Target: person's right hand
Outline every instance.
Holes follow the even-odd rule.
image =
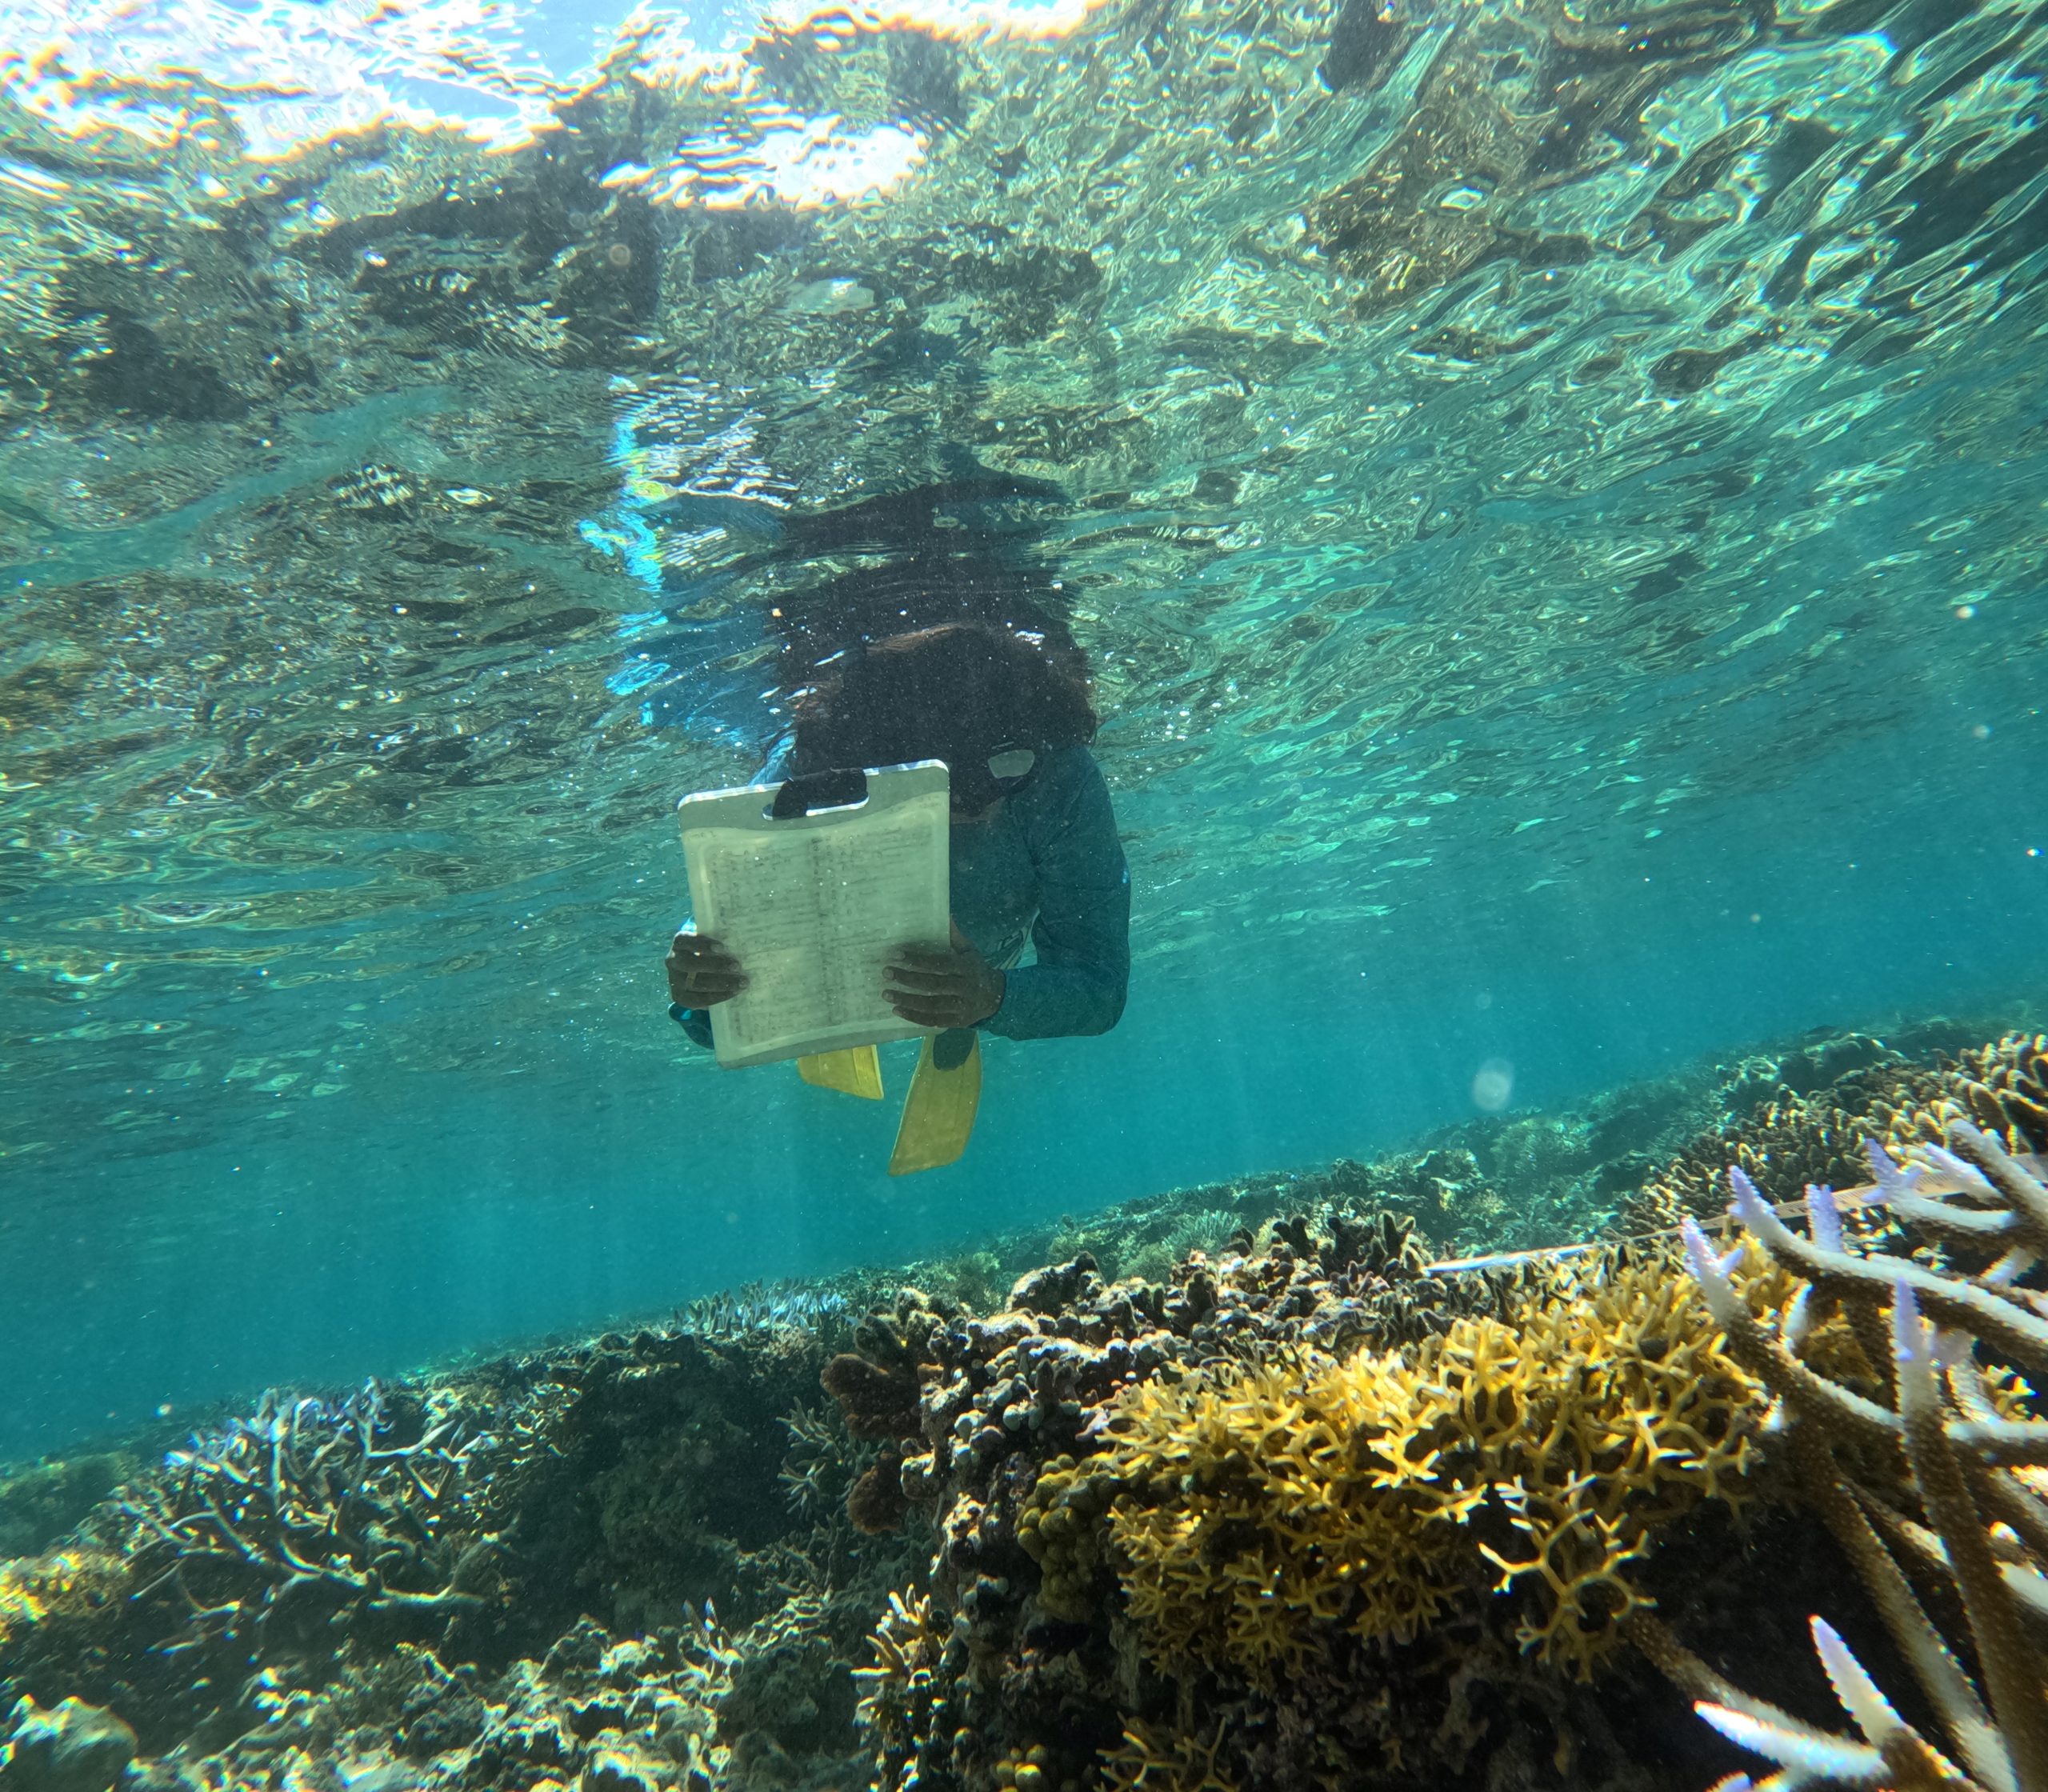
[[[687,1009],[705,1009],[738,995],[746,988],[749,982],[735,958],[714,938],[687,932],[677,933],[665,963],[672,1002]]]

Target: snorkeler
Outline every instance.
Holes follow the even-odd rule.
[[[1044,634],[974,619],[948,622],[858,645],[837,655],[797,699],[794,740],[763,778],[940,758],[950,768],[952,944],[945,949],[906,946],[887,968],[885,993],[895,1013],[912,1025],[942,1030],[978,1029],[1014,1040],[1101,1034],[1114,1026],[1124,1007],[1128,974],[1129,877],[1106,785],[1088,748],[1098,726],[1080,650],[1053,644]],[[676,934],[666,962],[672,1016],[698,1044],[711,1043],[708,1010],[746,987],[746,969],[714,938],[686,931]],[[1028,940],[1035,962],[1018,965]]]

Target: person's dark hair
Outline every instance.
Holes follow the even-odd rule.
[[[794,768],[800,773],[940,758],[951,768],[953,800],[962,810],[978,810],[998,794],[986,761],[998,748],[1021,745],[1040,750],[1087,743],[1097,729],[1086,659],[1078,647],[1039,633],[979,620],[946,622],[853,646],[818,670],[813,684],[797,698]]]

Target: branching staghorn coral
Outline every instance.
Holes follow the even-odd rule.
[[[1583,1674],[1613,1641],[1618,1620],[1646,1602],[1628,1570],[1649,1550],[1652,1528],[1707,1498],[1740,1500],[1754,1429],[1766,1406],[1761,1384],[1720,1349],[1714,1324],[1661,1263],[1608,1257],[1551,1275],[1512,1322],[1469,1316],[1410,1350],[1338,1360],[1314,1353],[1138,1386],[1120,1402],[1106,1450],[1083,1476],[1053,1471],[1020,1520],[1020,1538],[1056,1581],[1077,1545],[1062,1510],[1098,1505],[1111,1478],[1108,1530],[1130,1612],[1149,1651],[1162,1667],[1200,1662],[1267,1686],[1308,1667],[1341,1634],[1406,1641],[1483,1587],[1533,1590],[1518,1634],[1526,1649]]]
[[[790,1435],[790,1447],[778,1478],[794,1510],[802,1517],[814,1520],[825,1514],[835,1498],[834,1482],[844,1480],[852,1460],[843,1434],[835,1430],[824,1413],[799,1404],[778,1421]]]
[[[2048,1150],[2048,1034],[2009,1033],[1995,1042],[1967,1050],[1931,1071],[1906,1074],[1907,1099],[1878,1102],[1876,1112],[1884,1120],[1884,1142],[1894,1155],[1919,1144],[1941,1142],[1949,1126],[1958,1122],[1981,1129],[2010,1153]]]
[[[1224,1727],[1219,1723],[1214,1734],[1200,1738],[1178,1733],[1164,1732],[1135,1719],[1126,1726],[1119,1747],[1102,1756],[1106,1784],[1116,1792],[1238,1792],[1238,1782],[1223,1772],[1217,1761],[1224,1742]]]
[[[675,1310],[675,1328],[709,1338],[739,1340],[778,1331],[826,1332],[837,1324],[849,1321],[854,1310],[844,1294],[830,1289],[818,1289],[788,1282],[764,1282],[744,1283],[737,1291],[722,1290],[694,1300]]]
[[[1702,1715],[1734,1741],[1778,1764],[1764,1786],[1783,1792],[1811,1785],[2040,1792],[2048,1786],[2048,1658],[2028,1627],[2048,1615],[2048,1423],[2035,1419],[2023,1372],[2048,1376],[2048,1301],[2018,1282],[2048,1252],[2048,1186],[1968,1120],[1950,1120],[1946,1147],[1925,1147],[1909,1169],[1872,1143],[1876,1200],[1931,1244],[1914,1258],[1858,1250],[1830,1190],[1809,1190],[1810,1237],[1788,1228],[1739,1170],[1731,1172],[1735,1214],[1776,1263],[1807,1284],[1770,1327],[1762,1325],[1731,1278],[1739,1251],[1718,1257],[1695,1223],[1686,1226],[1690,1262],[1734,1358],[1770,1387],[1807,1494],[1843,1546],[1942,1723],[1960,1766],[1902,1718],[1833,1629],[1815,1617],[1814,1642],[1834,1688],[1862,1739],[1831,1736],[1730,1686],[1646,1618],[1633,1619],[1630,1633],[1698,1702]],[[1882,1318],[1890,1346],[1888,1398],[1878,1399],[1843,1386],[1808,1360],[1807,1340],[1820,1309],[1842,1308],[1864,1335]],[[1977,1678],[1930,1619],[1902,1566],[1902,1558],[1960,1601]],[[1892,1470],[1890,1486],[1858,1478],[1853,1465],[1871,1461]],[[1738,1774],[1721,1792],[1749,1786]]]
[[[1782,1090],[1736,1122],[1694,1139],[1629,1199],[1626,1230],[1635,1233],[1675,1226],[1687,1214],[1700,1218],[1720,1212],[1728,1166],[1739,1166],[1769,1198],[1795,1198],[1809,1183],[1839,1185],[1862,1173],[1864,1139],[1879,1138],[1895,1157],[1942,1139],[1945,1128],[1958,1120],[1981,1128],[2010,1153],[2048,1150],[2048,1034],[2012,1034],[1933,1064],[1888,1061],[1866,1066],[1806,1094]]]
[[[466,1470],[461,1421],[427,1410],[403,1412],[374,1380],[339,1402],[266,1393],[253,1414],[170,1454],[163,1470],[133,1486],[118,1509],[132,1528],[129,1545],[142,1597],[163,1586],[174,1589],[190,1608],[185,1647],[222,1637],[252,1644],[285,1611],[307,1599],[416,1619],[445,1619],[482,1602],[466,1585],[496,1546],[470,1510],[475,1494]]]

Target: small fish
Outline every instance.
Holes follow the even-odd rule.
[[[330,482],[328,490],[334,502],[343,509],[372,512],[403,508],[414,502],[418,494],[408,474],[398,468],[371,462]]]

